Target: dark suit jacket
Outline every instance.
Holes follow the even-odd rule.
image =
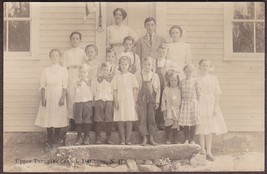
[[[140,59],[142,63],[143,58],[147,57],[151,57],[155,59],[157,58],[157,53],[158,47],[159,47],[161,43],[166,43],[166,39],[164,37],[160,36],[159,36],[155,34],[153,37],[152,43],[152,47],[150,44],[147,35],[144,36],[138,39],[136,43],[136,54],[138,54],[140,58]]]

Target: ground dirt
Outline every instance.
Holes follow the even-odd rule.
[[[116,172],[120,171],[125,172],[128,170],[125,164],[109,165],[102,164],[97,166],[87,165],[89,164],[83,164],[79,166],[73,166],[61,165],[51,162],[51,164],[45,163],[50,160],[53,154],[46,154],[42,152],[43,148],[42,146],[34,144],[14,144],[4,148],[3,167],[5,172],[45,172],[43,171],[52,172],[82,172],[86,171],[103,172],[105,171]],[[214,152],[215,160],[214,162],[207,161],[206,165],[202,166],[193,166],[188,163],[183,163],[181,160],[181,165],[177,171],[260,171],[264,170],[264,152],[240,152],[236,153],[230,152],[226,153],[220,152]]]

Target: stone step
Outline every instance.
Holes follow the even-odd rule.
[[[68,157],[70,156],[75,159],[92,160],[102,160],[106,161],[111,160],[125,160],[129,159],[142,160],[155,160],[163,158],[168,158],[171,160],[189,159],[200,151],[200,146],[196,144],[186,144],[188,145],[183,144],[161,145],[154,146],[150,145],[145,146],[135,145],[109,145],[104,144],[100,145],[87,145],[58,147],[58,153],[62,156]]]
[[[66,138],[65,145],[68,146],[74,145],[74,144],[76,140],[77,133],[75,132],[68,132]],[[159,144],[165,144],[166,139],[165,132],[163,131],[157,131],[155,137],[155,141]],[[131,140],[132,144],[141,144],[142,140],[142,138],[139,133],[140,132],[134,131],[132,133]],[[112,131],[111,139],[114,143],[115,144],[120,144],[120,138],[119,133],[114,131],[113,133]],[[95,144],[96,140],[95,132],[90,132],[89,135],[89,140],[90,144]],[[184,135],[182,131],[179,131],[178,136],[178,138],[177,136],[179,142],[182,143],[184,142]],[[103,144],[105,144],[106,140],[106,134],[105,132],[101,132],[100,135],[102,145]]]

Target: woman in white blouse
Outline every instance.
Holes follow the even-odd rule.
[[[191,64],[192,60],[191,50],[190,45],[182,41],[183,31],[181,27],[177,25],[175,25],[170,28],[169,33],[172,39],[172,42],[167,44],[168,49],[167,54],[167,59],[174,61],[179,67],[181,73],[183,68],[186,64]]]
[[[109,48],[113,49],[116,53],[117,56],[119,56],[122,51],[123,53],[124,49],[123,44],[123,40],[125,37],[130,36],[135,40],[137,40],[137,36],[135,32],[129,27],[123,24],[123,22],[127,16],[127,13],[124,9],[120,8],[116,8],[113,12],[115,23],[107,27],[107,48]],[[116,62],[118,63],[118,59]]]

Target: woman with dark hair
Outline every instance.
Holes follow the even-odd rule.
[[[177,25],[173,25],[169,30],[170,37],[172,38],[172,42],[167,44],[168,49],[167,54],[167,58],[175,62],[179,67],[179,71],[182,72],[182,70],[185,65],[188,64],[192,63],[192,58],[190,45],[189,44],[182,41],[182,36],[183,38],[184,33],[183,29],[179,26]],[[180,73],[182,74],[184,73]]]
[[[113,11],[114,21],[115,19],[114,24],[111,25],[107,27],[107,48],[109,48],[113,49],[116,53],[116,55],[120,55],[120,53],[124,51],[123,43],[123,39],[128,36],[130,36],[135,40],[137,39],[137,35],[136,34],[132,29],[127,26],[123,24],[123,22],[127,16],[127,12],[123,9],[121,8],[117,8]],[[118,62],[118,61],[119,60],[115,61]]]

